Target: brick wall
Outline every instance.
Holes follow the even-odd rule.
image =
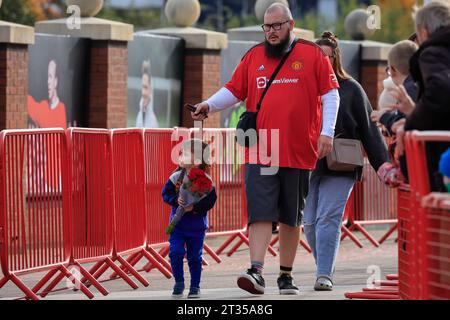
[[[219,50],[200,50],[188,49],[185,54],[184,88],[183,102],[195,104],[204,101],[221,88],[221,58]],[[204,125],[205,127],[214,128],[220,127],[220,113],[210,114],[208,119],[205,120]],[[187,127],[193,127],[193,122],[190,113],[183,108],[182,115],[182,126]]]
[[[26,128],[27,122],[27,106],[28,84],[28,46],[24,45],[18,45],[2,43],[0,46],[0,130],[7,129]]]
[[[110,41],[92,41],[91,52],[89,106],[89,127],[98,128],[121,128],[126,127],[127,121],[127,97],[128,91],[127,87],[128,69],[128,51],[126,42]]]
[[[378,109],[378,98],[381,93],[383,89],[383,81],[386,77],[386,73],[387,61],[362,61],[361,72],[361,84],[367,94],[372,105],[372,109]]]

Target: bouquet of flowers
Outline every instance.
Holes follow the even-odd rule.
[[[175,214],[171,222],[164,232],[168,235],[172,233],[176,225],[181,219],[185,213],[185,208],[197,203],[209,194],[212,190],[212,183],[211,179],[207,176],[204,170],[195,167],[191,168],[188,174],[181,179],[183,179],[182,184],[179,191],[179,195],[184,201],[184,205],[180,205],[177,209]]]

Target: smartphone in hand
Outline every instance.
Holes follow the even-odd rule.
[[[196,106],[192,104],[188,103],[185,104],[185,108],[187,108],[190,112],[194,112],[194,114],[197,110]],[[209,116],[205,113],[202,113],[205,115],[205,119],[206,118]]]

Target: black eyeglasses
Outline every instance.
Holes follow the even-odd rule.
[[[287,20],[287,21],[277,23],[269,24],[264,24],[261,26],[264,32],[269,32],[271,29],[272,27],[275,31],[279,31],[281,29],[282,25],[290,21],[291,20]]]

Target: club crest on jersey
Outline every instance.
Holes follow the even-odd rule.
[[[303,63],[300,61],[294,61],[291,65],[292,69],[295,71],[301,71],[303,68]]]

